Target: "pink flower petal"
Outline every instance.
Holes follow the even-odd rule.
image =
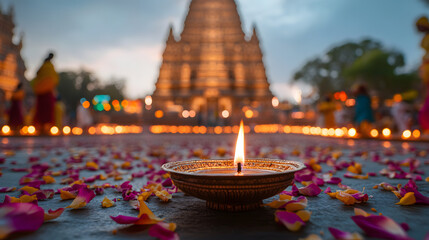
[[[291,231],[298,231],[301,227],[305,225],[305,222],[296,214],[291,212],[283,211],[278,211],[275,213],[276,219],[276,220],[283,224],[283,225]]]
[[[391,219],[385,216],[370,215],[366,217],[364,216],[353,216],[351,217],[354,222],[370,237],[395,240],[408,240],[410,239],[407,234],[401,226]]]
[[[322,191],[316,184],[312,183],[311,184],[305,187],[299,188],[299,193],[306,196],[315,196],[319,195]]]
[[[112,220],[114,220],[116,223],[121,224],[133,224],[137,222],[140,218],[139,217],[135,217],[121,215],[115,216],[117,217],[110,216]]]
[[[81,188],[77,196],[73,201],[67,208],[71,208],[76,209],[84,207],[95,197],[95,192],[87,188]]]
[[[0,236],[3,238],[10,234],[10,233],[17,232],[34,231],[40,228],[43,223],[44,219],[44,212],[42,208],[30,203],[7,203],[5,204],[0,204],[0,217],[1,221],[0,226]]]
[[[161,240],[179,240],[179,238],[178,234],[174,232],[175,231],[170,229],[172,229],[171,224],[160,222],[159,223],[152,225],[148,231],[149,235],[157,238]],[[174,230],[175,228],[175,223],[174,225]]]
[[[328,228],[330,232],[334,238],[336,240],[363,240],[364,238],[357,233],[352,233],[339,230],[340,229],[333,228],[329,227],[331,228]]]

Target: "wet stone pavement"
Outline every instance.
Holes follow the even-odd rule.
[[[418,169],[424,171],[423,181],[417,181],[418,190],[425,196],[429,196],[429,183],[424,180],[429,174],[428,155],[424,152],[429,150],[429,143],[413,143],[361,140],[330,139],[318,137],[274,134],[269,135],[250,134],[246,136],[246,153],[248,157],[268,157],[275,158],[284,157],[290,160],[305,160],[305,149],[313,149],[314,154],[321,152],[328,154],[341,152],[342,156],[337,160],[354,161],[362,164],[364,174],[368,172],[374,172],[378,175],[364,180],[343,177],[346,170],[337,171],[334,175],[343,179],[342,183],[360,191],[364,190],[371,197],[367,203],[345,206],[341,201],[331,198],[323,192],[315,197],[308,197],[308,210],[312,212],[310,221],[296,233],[275,222],[274,215],[275,209],[265,206],[255,210],[243,212],[223,212],[206,208],[205,202],[182,193],[175,193],[170,201],[165,203],[155,196],[151,196],[147,201],[148,206],[156,216],[177,224],[177,232],[181,239],[295,239],[304,238],[313,233],[318,234],[324,239],[333,239],[327,227],[334,227],[344,231],[357,232],[369,239],[350,217],[354,215],[354,207],[358,207],[368,212],[373,208],[399,223],[406,222],[410,228],[408,235],[415,239],[422,239],[429,231],[429,208],[424,205],[400,206],[394,204],[399,201],[392,192],[372,188],[383,181],[394,185],[407,183],[408,179],[391,179],[378,173],[387,165],[371,161],[371,155],[378,153],[382,159],[388,158],[395,161],[400,161],[412,157],[422,161]],[[108,183],[118,185],[129,179],[132,173],[148,169],[137,163],[145,161],[157,169],[165,160],[174,161],[200,157],[218,157],[219,148],[226,151],[225,157],[232,156],[234,151],[236,135],[158,135],[144,134],[140,135],[106,136],[40,137],[17,137],[1,138],[1,150],[0,157],[6,157],[5,163],[1,164],[0,187],[19,187],[19,179],[28,172],[13,171],[14,168],[27,168],[36,163],[28,163],[31,157],[40,157],[37,163],[49,163],[54,171],[81,166],[93,158],[99,159],[100,163],[112,162],[122,165],[125,154],[132,155],[134,159],[129,169],[118,169],[123,179],[115,181],[112,177],[102,181],[98,180],[88,185]],[[10,235],[11,239],[156,239],[148,235],[148,228],[143,226],[119,225],[109,217],[118,215],[137,216],[138,212],[130,206],[128,201],[118,201],[113,208],[101,208],[101,202],[106,195],[110,199],[123,197],[115,189],[106,188],[103,195],[98,195],[84,208],[73,210],[67,209],[59,218],[45,223],[37,231],[29,233],[17,233]],[[52,199],[39,202],[39,206],[46,210],[69,206],[71,200],[62,201],[58,193]],[[57,176],[54,184],[42,185],[43,189],[57,189],[67,186],[59,183],[66,176]],[[86,178],[99,174],[105,174],[104,170],[90,171],[84,169],[79,172],[79,178]],[[63,161],[76,154],[84,154],[83,163],[67,164]],[[147,177],[132,179],[133,189],[137,190],[147,184]],[[7,195],[17,197],[20,192],[0,193],[0,202]],[[321,163],[323,173],[333,168]],[[322,190],[329,186],[335,191],[339,187],[325,184]],[[264,201],[265,204],[279,197],[276,196]]]

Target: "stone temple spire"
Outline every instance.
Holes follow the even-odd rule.
[[[208,121],[214,124],[222,117],[221,113],[227,110],[230,116],[231,123],[238,122],[243,116],[242,108],[251,106],[263,116],[263,111],[272,109],[271,101],[273,96],[270,90],[257,35],[255,27],[250,41],[246,41],[236,3],[232,0],[191,0],[189,10],[185,20],[183,30],[180,36],[180,40],[175,40],[171,25],[155,90],[153,94],[153,110],[159,109],[167,112],[173,109],[192,110],[198,113],[203,122]]]

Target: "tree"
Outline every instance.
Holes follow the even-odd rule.
[[[372,89],[377,90],[377,95],[383,99],[390,98],[395,94],[404,92],[413,88],[419,83],[418,78],[416,74],[408,73],[410,74],[398,74],[399,70],[405,65],[403,54],[399,52],[376,49],[366,53],[359,58],[349,67],[345,69],[344,74],[347,78],[349,84],[352,84],[357,81],[363,81]]]
[[[66,106],[68,113],[72,115],[75,113],[76,109],[82,98],[89,100],[93,99],[94,95],[110,95],[112,99],[124,100],[124,80],[111,79],[107,84],[101,84],[98,78],[92,73],[84,70],[80,70],[79,72],[70,71],[64,72],[59,73],[60,80],[57,89],[62,101],[63,101]]]
[[[317,57],[309,61],[298,71],[294,74],[293,81],[301,81],[311,85],[317,89],[320,97],[321,96],[337,91],[348,89],[350,86],[344,77],[343,72],[345,69],[353,64],[357,58],[369,51],[382,48],[382,44],[380,42],[369,39],[365,39],[358,43],[352,42],[348,42],[332,48],[327,53],[322,56]]]

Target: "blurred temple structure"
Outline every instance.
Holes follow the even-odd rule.
[[[3,91],[7,99],[11,98],[12,93],[21,81],[21,83],[26,83],[24,74],[26,69],[25,70],[25,65],[20,53],[22,46],[22,36],[17,44],[13,42],[14,35],[14,31],[15,25],[13,19],[13,8],[10,8],[7,12],[3,12],[0,8],[0,91]]]
[[[253,123],[272,122],[273,107],[272,103],[273,95],[270,90],[263,61],[263,57],[255,25],[250,36],[246,36],[243,31],[239,14],[234,0],[191,0],[189,9],[180,38],[176,38],[172,26],[170,28],[155,90],[152,96],[153,104],[151,111],[175,112],[179,114],[184,111],[196,113],[195,124],[213,125],[224,124],[235,124],[243,117],[247,108],[252,112]],[[168,117],[161,119],[156,119],[157,122],[168,121]]]

